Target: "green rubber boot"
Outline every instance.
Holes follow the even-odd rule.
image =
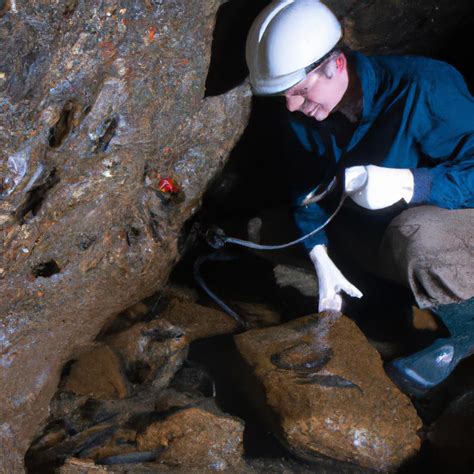
[[[461,360],[474,353],[474,298],[458,304],[442,305],[432,309],[433,313],[439,317],[450,331],[451,337],[437,340],[430,346],[412,355],[394,360],[386,365],[386,372],[402,391],[414,398],[422,398],[432,389],[448,378],[454,369]]]

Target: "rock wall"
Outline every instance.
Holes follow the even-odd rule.
[[[0,269],[0,383],[2,395],[0,402],[0,465],[4,472],[21,472],[23,456],[37,428],[48,414],[48,404],[55,390],[62,365],[93,340],[106,321],[125,308],[156,291],[166,279],[179,254],[177,242],[183,224],[199,206],[207,181],[217,173],[245,125],[251,97],[246,85],[216,97],[205,98],[205,84],[210,61],[214,24],[220,1],[86,1],[32,2],[14,0],[0,3],[0,42],[2,46],[0,69],[0,195],[1,256]]]

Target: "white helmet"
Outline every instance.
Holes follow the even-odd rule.
[[[262,11],[252,24],[247,38],[246,51],[246,57],[253,92],[258,95],[266,95],[281,92],[291,87],[306,77],[306,68],[326,56],[336,45],[342,37],[342,28],[334,14],[323,4],[318,0],[275,0]]]

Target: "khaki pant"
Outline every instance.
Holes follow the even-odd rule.
[[[441,304],[456,303],[474,297],[474,209],[449,210],[430,206],[421,206],[405,210],[391,222],[384,234],[378,250],[377,273],[393,281],[409,286],[419,306],[423,308]]]

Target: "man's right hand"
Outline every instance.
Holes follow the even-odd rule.
[[[363,296],[362,292],[348,281],[342,274],[330,258],[324,245],[316,245],[310,253],[310,257],[315,267],[317,273],[319,286],[319,304],[318,311],[320,312],[328,310],[341,311],[342,303],[342,298],[341,293],[343,292],[350,296],[360,298]]]
[[[371,165],[365,166],[356,166],[350,167],[345,170],[345,192],[360,206],[370,210],[375,210],[389,207],[403,199],[406,203],[410,203],[413,197],[414,191],[414,176],[410,169],[402,169],[382,167]]]

